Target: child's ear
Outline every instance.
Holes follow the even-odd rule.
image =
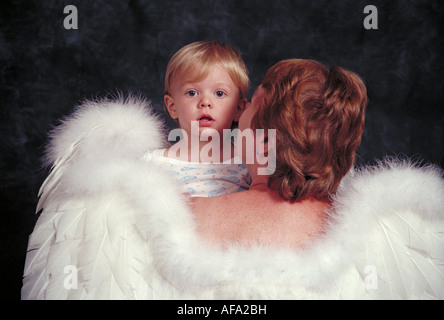
[[[170,115],[174,120],[178,118],[177,112],[175,106],[174,100],[170,95],[166,94],[164,96],[164,100],[165,106],[167,110]]]
[[[237,106],[235,111],[233,120],[236,122],[238,122],[240,118],[240,117],[245,110],[247,103],[248,102],[246,98],[243,98],[239,100],[239,102],[238,106]]]

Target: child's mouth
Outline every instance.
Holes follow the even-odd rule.
[[[211,126],[215,121],[211,116],[207,114],[203,114],[196,120],[199,121],[199,125],[205,127]]]

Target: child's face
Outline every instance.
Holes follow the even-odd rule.
[[[185,79],[184,81],[177,80],[173,81],[169,94],[164,97],[165,104],[169,113],[173,119],[178,119],[180,127],[186,131],[190,136],[191,132],[191,121],[199,121],[199,134],[206,128],[211,128],[217,130],[221,135],[223,129],[230,129],[233,121],[238,121],[241,114],[244,108],[245,102],[240,99],[240,92],[225,69],[217,63],[210,71],[207,77],[201,80],[197,81]]]

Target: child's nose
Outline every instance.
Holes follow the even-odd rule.
[[[200,102],[200,107],[203,108],[207,107],[210,108],[212,107],[212,104],[211,99],[210,99],[207,97],[203,97],[201,101]]]
[[[205,103],[201,103],[200,107],[203,108],[207,107],[211,108],[212,105],[210,104],[212,103],[206,102]]]

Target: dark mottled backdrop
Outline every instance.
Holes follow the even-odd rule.
[[[350,69],[361,75],[368,86],[369,100],[366,129],[358,159],[360,163],[370,163],[387,155],[404,155],[443,166],[443,100],[444,96],[443,33],[444,10],[442,1],[411,0],[372,1],[368,0],[283,0],[243,1],[235,0],[199,1],[137,0],[63,1],[1,0],[0,14],[1,188],[0,192],[2,208],[1,231],[1,294],[7,298],[18,299],[27,241],[36,219],[34,212],[38,189],[47,172],[42,169],[39,162],[49,129],[84,98],[102,97],[118,90],[124,93],[133,92],[150,97],[161,112],[164,70],[171,55],[182,46],[196,40],[217,39],[239,46],[251,74],[252,88],[258,85],[266,70],[280,59],[293,57],[317,59],[329,65],[336,64]],[[364,7],[370,3],[378,8],[378,30],[367,30],[363,27]],[[78,30],[67,30],[63,27],[64,7],[71,4],[78,8]]]

